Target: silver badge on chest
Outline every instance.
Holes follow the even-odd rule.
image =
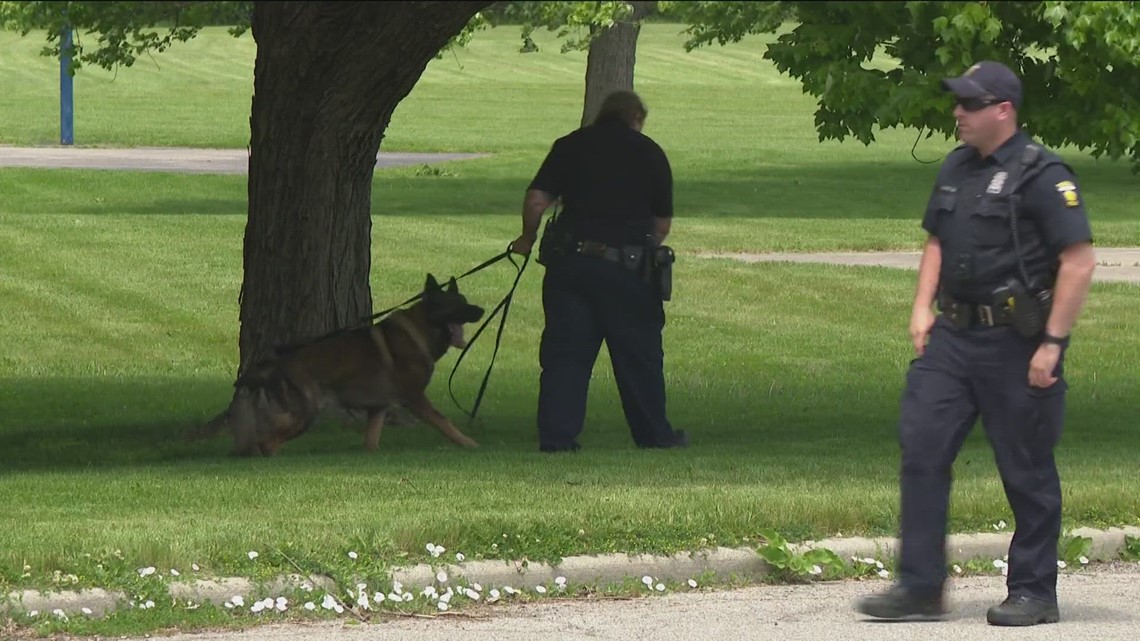
[[[986,193],[991,194],[997,194],[1001,193],[1003,187],[1007,177],[1007,172],[1003,171],[998,171],[992,178],[986,190]]]

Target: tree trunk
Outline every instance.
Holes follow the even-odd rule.
[[[655,7],[656,1],[631,1],[632,11],[630,16],[607,29],[591,42],[588,53],[585,81],[585,97],[581,126],[586,126],[592,122],[606,96],[615,90],[633,90],[636,47],[640,28],[640,22]]]
[[[377,153],[385,130],[398,103],[410,92],[429,62],[486,2],[258,2],[253,3],[252,32],[257,44],[252,105],[248,189],[248,216],[244,242],[244,277],[240,297],[239,374],[251,363],[269,354],[275,346],[317,336],[355,322],[372,313],[370,283],[371,186]]]

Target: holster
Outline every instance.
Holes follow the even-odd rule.
[[[538,254],[535,261],[544,266],[548,266],[559,257],[567,254],[572,244],[573,239],[565,232],[560,224],[559,217],[555,214],[545,223],[542,236],[539,242]]]
[[[656,275],[656,285],[660,296],[663,301],[667,301],[671,300],[673,263],[675,262],[675,254],[671,247],[662,245],[656,248],[653,254],[652,261]]]

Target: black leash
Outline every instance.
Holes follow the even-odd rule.
[[[448,386],[449,394],[455,405],[469,417],[473,423],[475,419],[489,381],[490,376],[501,342],[502,336],[512,300],[523,273],[530,259],[530,255],[526,254],[521,265],[516,263],[510,245],[504,253],[473,270],[481,269],[505,257],[510,261],[517,271],[515,279],[510,289],[506,295],[488,316],[466,345],[458,357],[448,380]],[[477,339],[491,321],[500,311],[502,312],[491,359],[480,386],[472,410],[469,412],[462,407],[454,395],[452,387],[452,381],[460,364]]]
[[[358,321],[360,323],[369,323],[422,298],[424,294],[420,292],[402,303],[371,315]],[[456,281],[478,272],[492,265],[505,258],[510,259],[511,257],[511,251],[509,247],[506,251],[487,260],[457,277]],[[510,262],[514,263],[513,258]]]

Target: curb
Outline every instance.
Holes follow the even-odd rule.
[[[426,563],[394,570],[390,578],[412,590],[440,585],[435,576],[441,570],[447,573],[449,583],[479,583],[485,586],[528,588],[550,584],[558,577],[565,577],[570,584],[611,585],[648,575],[659,581],[681,582],[709,573],[720,579],[736,578],[756,581],[771,573],[772,569],[753,549],[720,547],[708,551],[680,553],[668,556],[615,554],[567,557],[557,564],[535,563],[520,561],[474,561],[469,563],[432,565]],[[221,605],[237,594],[250,601],[260,594],[298,588],[306,579],[316,587],[336,594],[338,585],[330,577],[292,574],[261,584],[242,578],[227,578],[170,584],[169,591],[172,598]],[[10,593],[0,605],[0,613],[61,610],[70,616],[88,608],[94,617],[115,610],[128,600],[128,595],[96,588],[74,592],[43,593],[33,590]],[[977,558],[999,558],[1007,553],[1013,533],[950,534],[946,544],[947,562],[963,562]],[[788,545],[795,553],[817,548],[828,548],[849,564],[851,557],[894,557],[898,542],[894,537],[870,538],[833,538]],[[1115,560],[1125,548],[1127,536],[1140,538],[1140,528],[1131,526],[1105,530],[1078,528],[1068,535],[1088,537],[1093,542],[1087,558],[1097,561]]]

